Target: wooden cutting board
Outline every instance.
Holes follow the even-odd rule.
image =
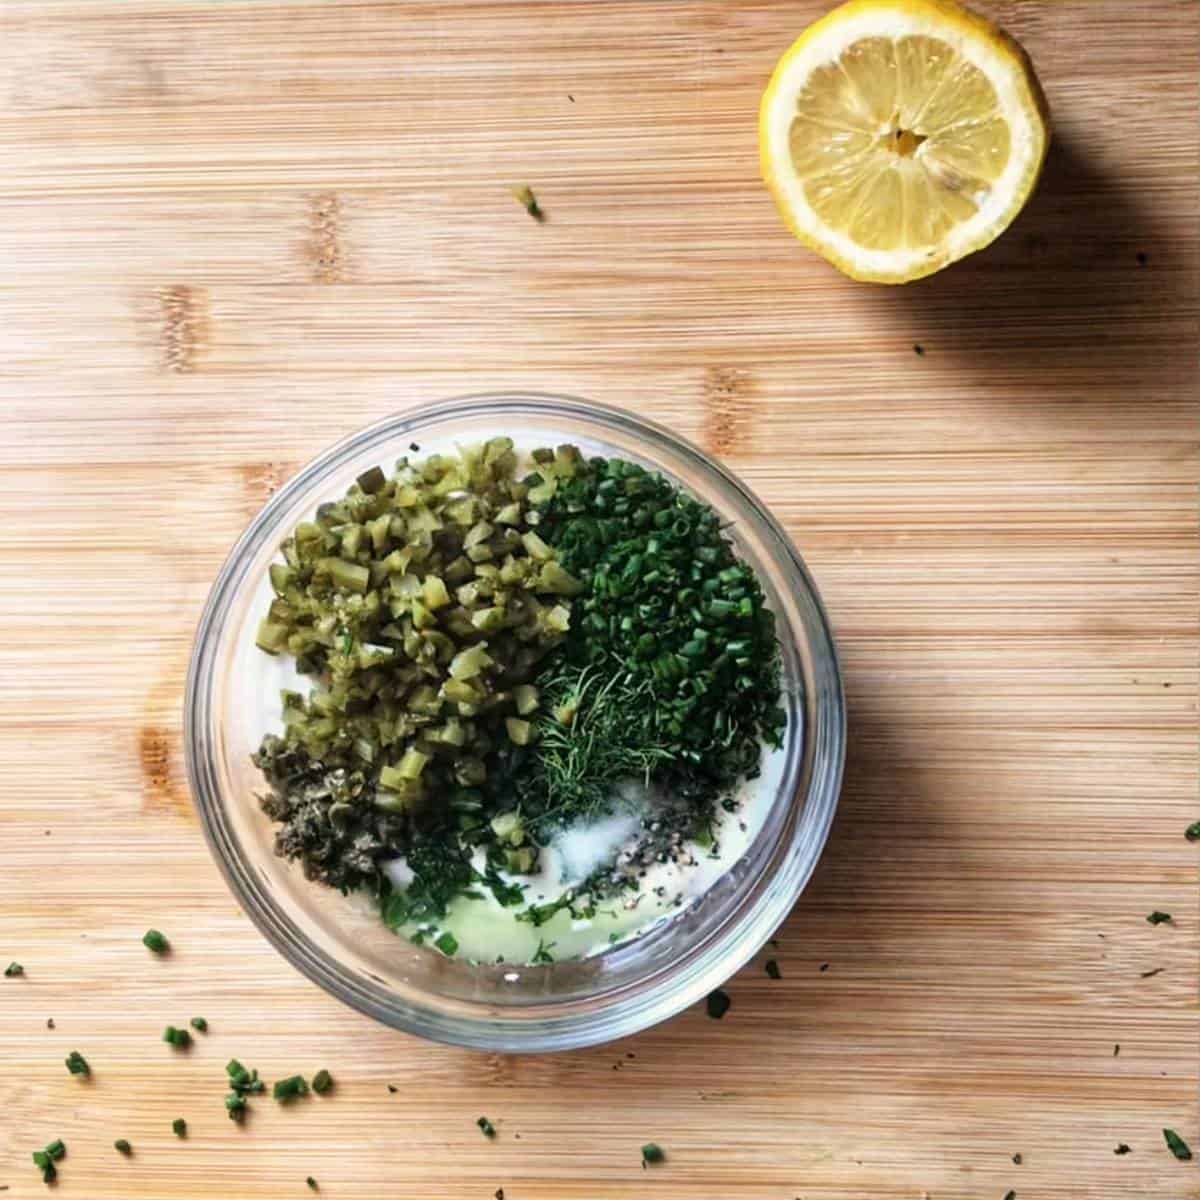
[[[28,1154],[61,1136],[63,1198],[303,1197],[311,1174],[329,1200],[831,1200],[1158,1200],[1200,1196],[1195,1168],[1168,1155],[1161,1129],[1175,1127],[1199,1152],[1196,858],[1182,832],[1197,816],[1197,633],[1198,5],[1126,0],[985,3],[1034,55],[1055,116],[1056,140],[1039,195],[997,246],[929,281],[897,291],[849,283],[788,238],[756,176],[755,105],[776,57],[824,5],[810,1],[631,0],[627,3],[224,3],[183,0],[5,0],[0,16],[0,462],[8,517],[0,525],[0,797],[4,854],[0,952],[27,972],[0,982],[0,1182],[14,1199],[45,1195]],[[852,736],[841,812],[817,877],[780,933],[778,982],[757,961],[728,985],[733,1008],[719,1024],[697,1010],[624,1044],[552,1057],[509,1058],[424,1045],[345,1009],[288,968],[237,909],[200,839],[180,760],[181,691],[195,620],[223,556],[252,514],[297,466],[355,427],[431,398],[502,386],[577,393],[644,412],[703,444],[746,478],[786,524],[822,586],[843,651]],[[285,1110],[265,1100],[241,1130],[222,1114],[222,1065],[235,1054],[270,1078],[329,1067],[337,1092]],[[160,1043],[161,1028],[199,1014],[212,1029],[187,1056]],[[532,184],[550,219],[535,225],[508,190]],[[138,941],[149,925],[170,935],[176,953],[153,960]],[[90,1083],[67,1075],[62,1058],[78,1048],[93,1064]],[[653,1139],[669,1161],[643,1173],[638,1148]]]

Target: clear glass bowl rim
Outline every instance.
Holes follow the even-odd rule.
[[[242,908],[277,951],[303,974],[343,1002],[389,1026],[436,1041],[492,1051],[521,1052],[572,1049],[627,1036],[676,1015],[720,986],[756,953],[787,916],[814,871],[833,823],[845,763],[846,714],[836,644],[817,588],[789,537],[757,497],[731,472],[692,443],[663,426],[618,408],[566,395],[520,391],[473,393],[417,406],[353,432],[309,462],[268,499],[230,551],[212,587],[198,623],[187,677],[183,718],[184,747],[189,784],[211,852]],[[447,418],[496,416],[498,429],[517,416],[564,420],[579,419],[616,428],[662,450],[739,496],[753,513],[777,566],[795,589],[814,678],[799,775],[808,779],[801,818],[793,823],[789,842],[774,854],[772,874],[709,944],[669,975],[648,981],[635,996],[594,1012],[573,1011],[516,1023],[483,1011],[478,1017],[418,1008],[398,1001],[383,985],[345,973],[336,960],[308,940],[261,881],[226,820],[212,756],[210,717],[218,630],[271,526],[274,515],[346,462],[377,445],[414,437]]]

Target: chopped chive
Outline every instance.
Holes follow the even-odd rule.
[[[1192,1159],[1192,1153],[1186,1142],[1182,1139],[1178,1133],[1172,1129],[1164,1128],[1162,1132],[1168,1148],[1177,1160],[1187,1161]]]
[[[223,1098],[228,1117],[236,1122],[240,1122],[244,1117],[247,1107],[247,1103],[243,1095],[236,1092],[230,1092]]]
[[[322,1069],[314,1075],[311,1086],[313,1091],[317,1094],[323,1094],[331,1089],[333,1085],[333,1078],[328,1070]]]
[[[4,971],[5,977],[16,977],[24,975],[24,967],[19,963],[13,960]]]
[[[1127,1144],[1122,1142],[1117,1145],[1113,1151],[1115,1155],[1122,1156],[1131,1153],[1131,1147]]]
[[[116,1150],[123,1155],[128,1156],[132,1154],[132,1146],[128,1140],[121,1138],[115,1141],[113,1145]]]
[[[440,935],[434,942],[435,947],[445,955],[449,957],[453,956],[457,952],[458,944],[456,937],[451,932],[447,931]]]
[[[308,1176],[306,1179],[306,1183],[309,1188],[314,1191],[319,1191],[319,1186],[314,1177]]]
[[[772,980],[778,980],[782,978],[781,972],[777,961],[773,959],[768,959],[765,964],[765,972]]]
[[[190,1033],[185,1028],[178,1028],[168,1025],[164,1031],[162,1040],[178,1049],[186,1049],[190,1047],[192,1040]]]
[[[206,1019],[202,1017],[192,1017],[189,1023],[191,1027],[199,1032],[204,1033],[208,1033],[208,1024]]]
[[[145,946],[154,953],[160,955],[166,954],[170,948],[170,942],[159,930],[151,929],[144,934],[142,941]]]
[[[648,1143],[643,1145],[641,1149],[642,1165],[644,1170],[649,1164],[658,1164],[664,1162],[666,1158],[664,1150],[657,1143]]]
[[[187,1123],[185,1119],[181,1118],[176,1118],[172,1123],[172,1129],[175,1135],[180,1138],[186,1137],[187,1129]]]
[[[1004,1200],[1016,1200],[1016,1194],[1014,1190],[1010,1190],[1004,1195]]]
[[[34,1164],[42,1173],[43,1182],[48,1185],[54,1183],[57,1178],[57,1170],[55,1166],[55,1158],[61,1158],[66,1149],[60,1141],[52,1144],[45,1149],[32,1152],[32,1159]],[[59,1154],[52,1153],[52,1148],[59,1148]]]
[[[496,1135],[496,1131],[490,1120],[486,1116],[482,1116],[477,1119],[476,1123],[486,1138],[494,1138]]]
[[[546,217],[531,188],[527,184],[513,189],[513,195],[535,221],[541,223],[545,221]]]
[[[1159,910],[1155,910],[1146,917],[1147,921],[1153,925],[1170,922],[1173,920],[1171,914]]]
[[[1159,967],[1140,973],[1140,978],[1146,979],[1147,978],[1151,978],[1163,972],[1165,968]]]
[[[275,1100],[284,1103],[308,1094],[309,1087],[302,1075],[295,1075],[276,1082],[273,1086],[272,1096]]]
[[[65,1064],[69,1072],[73,1075],[80,1075],[86,1077],[90,1075],[90,1067],[86,1060],[78,1051],[72,1050],[65,1060]]]
[[[45,1152],[51,1159],[56,1161],[60,1160],[65,1156],[66,1150],[65,1143],[60,1139],[56,1139],[45,1147]]]
[[[731,1000],[727,993],[720,989],[716,989],[706,998],[706,1010],[709,1017],[716,1020],[721,1020],[731,1007]]]
[[[399,1089],[395,1086],[389,1083],[387,1085],[387,1089],[390,1094],[394,1094],[398,1093]]]
[[[1193,842],[1200,841],[1200,821],[1196,821],[1189,825],[1185,831],[1185,836],[1187,840]]]

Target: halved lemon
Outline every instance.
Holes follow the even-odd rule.
[[[992,242],[1013,220],[1034,190],[1050,139],[1047,104],[1029,58],[1019,44],[989,21],[949,0],[850,0],[808,28],[779,61],[761,103],[759,131],[762,174],[783,216],[795,235],[847,274],[861,280],[900,284],[929,274]]]

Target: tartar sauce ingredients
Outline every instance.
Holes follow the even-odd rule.
[[[517,458],[510,438],[495,438],[456,457],[433,455],[416,465],[402,458],[390,478],[378,467],[363,474],[343,499],[319,508],[314,520],[299,523],[270,572],[275,598],[259,628],[257,645],[267,653],[292,655],[300,672],[315,681],[308,695],[284,693],[284,735],[266,737],[255,758],[274,790],[263,807],[279,824],[277,851],[302,862],[309,876],[345,889],[376,883],[380,859],[405,853],[428,832],[478,823],[489,758],[500,745],[527,746],[533,740],[540,695],[530,683],[545,655],[561,642],[570,625],[570,600],[581,588],[528,521],[530,487],[516,477]]]

